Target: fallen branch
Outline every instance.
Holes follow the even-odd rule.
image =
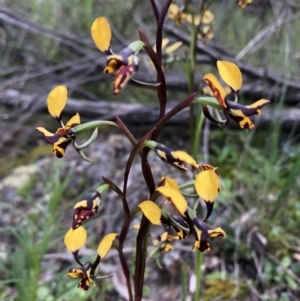
[[[96,118],[101,120],[114,120],[117,114],[126,124],[133,125],[142,125],[147,126],[155,124],[157,121],[157,116],[159,108],[158,104],[139,104],[120,102],[114,102],[102,100],[93,101],[72,99],[72,98],[68,100],[64,113],[70,116],[79,111],[81,116],[84,121],[93,120]],[[262,126],[268,124],[275,119],[277,123],[279,123],[282,129],[288,130],[294,127],[300,128],[300,108],[285,108],[280,110],[266,107],[267,108],[263,108],[263,114],[260,116],[255,116],[252,118]],[[40,99],[45,100],[47,96],[45,95],[34,95],[24,94],[14,90],[7,90],[0,93],[0,105],[8,107],[13,107],[17,111],[25,111],[32,107],[36,102],[37,97]],[[167,124],[174,126],[188,126],[189,122],[189,110],[186,109],[179,113],[176,117],[169,120]],[[36,111],[43,112],[47,112],[46,102],[44,101],[36,106]],[[170,103],[167,107],[167,112],[173,108],[176,103]],[[229,123],[234,126],[236,125],[233,122]]]
[[[10,71],[9,78],[1,81],[1,90],[15,88],[18,83],[21,87],[26,81],[26,94],[36,90],[36,85],[30,85],[28,81],[32,80],[35,84],[38,79],[40,90],[49,90],[49,88],[62,83],[66,84],[70,90],[74,89],[78,90],[78,86],[86,83],[97,82],[110,79],[110,77],[104,77],[102,73],[106,61],[105,57],[97,49],[91,39],[83,38],[69,33],[63,32],[49,28],[41,24],[28,20],[6,8],[0,7],[0,20],[6,26],[12,26],[32,35],[38,39],[37,34],[45,35],[50,39],[59,42],[59,47],[78,56],[56,65],[50,66],[39,66],[32,70],[27,67],[30,71],[21,73],[19,69]],[[252,101],[262,98],[266,98],[275,101],[284,96],[285,104],[289,104],[293,105],[300,102],[300,83],[291,79],[287,79],[279,75],[275,72],[266,68],[258,68],[244,61],[236,61],[234,55],[218,46],[208,43],[208,45],[198,40],[196,49],[198,53],[197,58],[197,63],[215,65],[216,60],[222,59],[236,62],[239,66],[243,74],[244,79],[244,83],[241,91],[241,95]],[[186,76],[182,73],[172,73],[166,72],[166,82],[169,90],[186,91],[187,89]],[[165,25],[164,29],[166,33],[181,41],[186,44],[190,43],[189,35],[183,31],[171,25]],[[140,70],[136,75],[136,80],[155,83],[156,79],[155,75],[147,68],[143,68],[142,62]],[[194,83],[195,90],[198,90],[199,84],[203,83],[202,78],[203,74],[198,74]],[[282,96],[283,87],[287,92]]]

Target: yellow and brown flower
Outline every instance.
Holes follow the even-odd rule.
[[[154,246],[159,246],[159,250],[163,253],[169,252],[173,250],[173,247],[171,243],[175,240],[179,240],[178,236],[176,236],[168,234],[166,231],[157,236],[157,238],[152,241]]]
[[[99,50],[104,53],[108,55],[107,60],[106,66],[103,72],[106,74],[114,74],[113,91],[114,95],[117,95],[121,90],[138,70],[138,58],[133,50],[128,46],[123,49],[117,54],[112,52],[111,45],[111,35],[112,37],[111,29],[109,23],[105,17],[99,16],[93,23],[91,29],[91,34],[94,41]]]
[[[169,42],[169,39],[167,38],[163,38],[161,47],[164,60],[163,59],[162,65],[163,63],[162,69],[164,70],[166,66],[168,66],[175,62],[177,58],[175,54],[174,56],[174,52],[179,49],[182,45],[183,43],[180,41],[175,42],[172,44],[168,46]],[[150,65],[154,70],[155,68],[155,67],[151,59],[150,60]],[[156,43],[153,47],[153,49],[156,53]]]
[[[199,167],[197,163],[190,155],[185,152],[180,150],[174,151],[162,144],[158,143],[155,145],[154,150],[157,155],[162,161],[175,167],[182,171],[183,173],[187,174],[188,170],[187,165],[191,166],[192,168],[196,169]]]
[[[94,215],[96,214],[101,203],[101,196],[99,192],[98,191],[94,191],[94,192],[89,193],[84,199],[76,203],[74,207],[74,211],[72,227],[74,229],[78,228],[80,226],[86,221]]]
[[[196,191],[200,198],[205,202],[207,209],[206,217],[203,219],[204,221],[208,219],[212,212],[215,199],[217,198],[218,194],[221,189],[219,181],[219,177],[216,172],[216,168],[213,167],[209,165],[199,165],[199,167],[202,171],[196,176],[194,184],[195,188]]]
[[[217,198],[220,187],[219,178],[214,168],[209,165],[204,165],[205,167],[209,166],[211,168],[206,170],[202,170],[196,177],[194,183],[194,187],[198,195],[205,203],[207,208],[207,212],[204,221],[208,219],[212,212],[215,199]],[[188,208],[187,202],[183,196],[178,185],[176,181],[170,178],[164,177],[162,183],[160,186],[155,189],[166,198],[173,206],[180,215],[184,217],[186,216],[186,212]]]
[[[67,274],[65,275],[72,278],[81,278],[81,279],[78,285],[78,288],[85,290],[85,291],[88,290],[91,284],[95,285],[94,281],[92,279],[94,270],[94,265],[90,262],[89,261],[85,263],[84,264],[82,267],[74,269],[75,268],[71,268]]]
[[[235,101],[229,101],[227,98],[227,93],[225,89],[218,80],[213,74],[209,73],[204,76],[204,80],[208,85],[212,91],[215,97],[222,108],[227,118],[227,122],[229,118],[230,118],[237,122],[241,128],[246,128],[250,129],[254,128],[254,124],[252,122],[249,117],[255,115],[260,115],[261,111],[260,109],[270,101],[265,99],[261,99],[250,105],[243,105],[236,102],[239,97],[239,92],[241,88],[242,84],[242,75],[238,66],[231,62],[227,61],[217,61],[217,66],[220,76],[225,83],[230,87],[235,97]],[[212,121],[220,124],[220,122],[216,120],[210,115],[209,111],[205,105],[203,112],[208,119]]]
[[[194,234],[195,242],[193,247],[193,251],[197,249],[202,252],[210,250],[210,246],[207,240],[210,238],[221,237],[225,237],[226,235],[225,231],[220,227],[212,229],[202,220],[197,217],[192,209],[188,207],[185,218],[181,215],[177,214],[172,214],[167,212],[163,210],[162,223],[167,231],[172,227],[176,232],[176,236],[171,235],[167,232],[165,232],[153,242],[156,244],[162,242],[162,246],[167,248],[167,250],[173,249],[170,243],[176,239],[182,240],[187,238],[190,234]]]
[[[220,227],[214,228],[216,229],[211,229],[204,221],[196,217],[193,217],[189,215],[189,223],[192,224],[192,229],[195,236],[195,241],[194,245],[193,250],[198,249],[202,252],[210,250],[210,246],[207,240],[210,238],[221,237],[226,237],[226,234],[224,230]]]
[[[181,26],[183,21],[186,17],[186,15],[183,11],[177,4],[173,3],[172,3],[169,8],[168,13],[168,18],[171,19],[175,20],[177,26]]]
[[[167,213],[164,209],[163,214],[161,221],[164,227],[168,230],[172,227],[176,232],[176,234],[179,240],[182,240],[186,238],[190,235],[190,228],[184,217],[176,213]]]
[[[88,261],[82,265],[79,261],[79,264],[82,266],[79,268],[73,269],[70,269],[66,276],[73,278],[81,278],[81,279],[77,287],[84,290],[88,290],[91,284],[95,285],[93,278],[95,278],[94,274],[96,269],[100,263],[106,256],[111,248],[118,234],[116,233],[110,233],[106,235],[105,236],[100,243],[97,250],[97,255],[95,260],[93,263],[89,261]],[[67,248],[69,249],[68,245]]]
[[[66,148],[73,141],[74,143],[76,136],[72,129],[76,126],[80,124],[80,117],[78,113],[69,120],[65,126],[62,120],[61,115],[63,110],[66,104],[67,100],[67,88],[62,85],[54,88],[49,94],[47,100],[48,110],[51,116],[52,116],[57,120],[61,127],[58,128],[55,133],[51,133],[43,127],[37,127],[36,130],[42,134],[44,138],[48,143],[53,144],[53,153],[56,157],[61,158],[64,156]]]

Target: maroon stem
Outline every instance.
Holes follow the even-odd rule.
[[[170,6],[172,2],[172,0],[166,0],[163,5],[159,17],[157,25],[156,42],[156,52],[158,61],[161,67],[162,63],[162,47],[163,31],[163,27],[166,15]],[[157,82],[159,82],[162,84],[157,88],[158,97],[160,101],[160,110],[159,119],[160,119],[164,116],[167,102],[167,92],[165,78],[164,72],[162,71],[157,73]]]
[[[123,249],[124,244],[130,225],[130,212],[128,204],[126,197],[122,191],[110,180],[104,177],[102,177],[104,182],[105,183],[109,185],[111,189],[115,191],[118,194],[122,201],[123,205],[123,209],[125,214],[125,218],[119,237],[119,247],[118,249],[120,261],[124,274],[126,281],[127,289],[128,291],[129,301],[133,301],[133,296],[131,286],[131,280],[130,273],[126,258],[124,254]]]
[[[159,16],[159,12],[157,6],[155,2],[155,0],[150,0],[150,2],[152,6],[153,11],[156,21],[157,24],[158,22]]]

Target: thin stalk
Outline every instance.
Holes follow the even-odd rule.
[[[203,253],[199,251],[197,251],[196,256],[196,264],[195,268],[196,280],[196,286],[195,293],[193,299],[194,301],[198,301],[200,297],[201,285],[202,273],[202,269],[201,269],[203,261]]]
[[[192,105],[190,110],[191,126],[191,138],[192,154],[195,160],[198,161],[198,154],[200,142],[200,137],[204,122],[205,117],[201,109],[201,105],[197,104],[196,106]],[[197,33],[201,25],[205,9],[205,0],[203,0],[200,6],[200,11],[201,19],[199,25],[195,27],[194,22],[194,16],[192,16],[193,20],[192,25],[191,45],[190,50],[190,66],[191,64],[190,73],[188,76],[189,82],[190,80],[189,87],[192,87],[194,84],[194,76],[196,60],[196,51]],[[195,271],[196,277],[196,289],[193,298],[194,301],[198,301],[200,297],[201,283],[202,276],[201,269],[203,262],[203,254],[198,251],[196,255]],[[198,202],[195,203],[195,208],[197,208]],[[196,113],[196,119],[194,114]]]
[[[196,33],[194,22],[194,15],[192,15],[192,27],[191,40],[189,52],[189,60],[186,64],[186,69],[185,67],[187,77],[188,91],[190,93],[192,93],[194,89],[194,77],[196,58],[196,54],[195,50],[197,34]],[[194,108],[195,108],[192,104],[190,107],[190,129],[191,141],[191,145],[193,145],[194,130],[195,126],[195,122],[194,115],[195,115]]]
[[[197,105],[197,116],[196,121],[197,119],[196,125],[194,131],[192,150],[192,154],[195,160],[198,161],[198,151],[199,149],[201,132],[204,124],[205,117],[201,109],[200,105]]]
[[[182,287],[181,291],[182,293],[181,300],[184,301],[187,299],[188,291],[187,292],[186,282],[185,284],[187,277],[187,272],[185,266],[182,266],[180,271],[181,281],[181,289]]]

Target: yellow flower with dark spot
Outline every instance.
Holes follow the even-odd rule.
[[[179,239],[178,236],[169,235],[168,232],[163,232],[162,234],[158,235],[156,239],[153,240],[153,245],[155,246],[159,245],[159,248],[162,253],[164,253],[169,252],[173,250],[173,246],[171,244],[174,240],[178,240]]]
[[[212,229],[202,220],[197,217],[192,209],[188,207],[186,217],[176,214],[171,214],[165,211],[164,212],[162,218],[162,223],[168,231],[171,227],[175,229],[177,236],[168,235],[168,232],[164,232],[161,236],[154,240],[154,244],[156,245],[162,241],[170,244],[173,240],[178,239],[182,240],[188,237],[190,234],[194,234],[195,242],[193,247],[193,251],[197,248],[202,252],[210,250],[210,246],[208,242],[208,238],[223,237],[227,236],[223,229],[219,227]]]
[[[211,214],[213,207],[214,202],[217,197],[218,193],[220,190],[219,178],[217,174],[216,173],[215,168],[211,168],[213,169],[208,169],[201,172],[196,176],[195,181],[195,188],[197,193],[201,199],[203,199],[206,204],[207,209],[207,213],[205,219],[204,217],[204,221],[208,219],[208,218]]]
[[[217,61],[217,66],[220,76],[225,83],[230,87],[235,96],[235,101],[231,101],[227,100],[227,93],[225,89],[218,80],[213,74],[209,73],[204,76],[205,81],[211,89],[215,97],[219,103],[223,110],[227,118],[227,122],[229,118],[233,119],[238,123],[241,128],[246,128],[250,129],[254,128],[254,125],[250,119],[249,116],[261,114],[261,108],[265,105],[271,101],[265,99],[261,99],[250,105],[242,105],[236,102],[239,96],[239,91],[242,85],[242,75],[238,66],[231,62],[227,61]],[[205,105],[204,108],[204,112],[207,118],[212,121],[220,124],[220,122],[214,119],[210,114]]]
[[[93,264],[92,263],[88,261],[82,267],[74,269],[75,268],[71,268],[67,274],[65,275],[72,278],[81,278],[81,279],[78,285],[78,288],[85,290],[88,290],[91,284],[95,285],[94,281],[92,279]]]
[[[208,219],[212,212],[214,202],[220,190],[219,178],[216,172],[216,168],[209,165],[204,165],[207,169],[200,172],[196,177],[194,184],[197,193],[201,199],[205,202],[207,209],[207,213],[204,219],[204,221]],[[156,188],[156,192],[157,191],[164,196],[167,200],[171,202],[174,207],[181,216],[186,216],[186,212],[188,208],[187,202],[181,193],[178,185],[176,181],[167,177],[162,181],[162,185]]]
[[[78,268],[74,269],[70,269],[66,276],[73,278],[81,278],[81,279],[77,287],[84,290],[88,290],[91,284],[95,285],[93,278],[95,278],[94,274],[96,269],[102,260],[105,258],[112,246],[114,241],[118,234],[116,233],[109,233],[103,238],[98,247],[96,260],[92,263],[93,262],[88,261],[82,265]]]
[[[186,17],[186,14],[182,12],[182,11],[179,7],[179,6],[173,3],[172,3],[169,8],[168,13],[168,18],[171,19],[175,20],[177,26],[181,26],[183,21]]]
[[[226,237],[226,234],[224,230],[220,227],[214,228],[216,229],[211,229],[204,221],[196,217],[190,220],[193,224],[193,228],[195,237],[195,241],[193,249],[193,252],[196,248],[198,249],[202,252],[210,250],[210,246],[206,239],[210,238],[221,237]]]
[[[76,137],[75,133],[72,130],[72,128],[80,124],[80,117],[78,113],[69,120],[65,126],[61,118],[62,112],[66,104],[67,100],[67,88],[62,85],[54,88],[49,94],[47,100],[48,110],[51,115],[57,120],[61,127],[54,133],[49,132],[49,131],[42,127],[37,127],[36,130],[42,134],[44,138],[48,143],[53,144],[53,153],[56,157],[61,158],[64,156],[66,149],[70,142],[75,141]]]
[[[180,170],[184,173],[186,174],[188,171],[187,165],[191,166],[191,167],[195,169],[199,168],[197,163],[190,155],[183,151],[174,151],[170,149],[166,146],[162,144],[158,143],[157,144],[154,149],[155,152],[160,159],[164,162],[168,164],[172,165]]]
[[[107,55],[107,63],[105,68],[103,72],[106,74],[114,74],[113,91],[114,95],[116,95],[124,88],[127,83],[138,70],[138,58],[135,54],[133,50],[129,46],[124,48],[117,54],[112,52],[111,45],[111,29],[109,23],[105,17],[99,16],[93,23],[91,27],[91,34],[94,41],[99,50]]]

